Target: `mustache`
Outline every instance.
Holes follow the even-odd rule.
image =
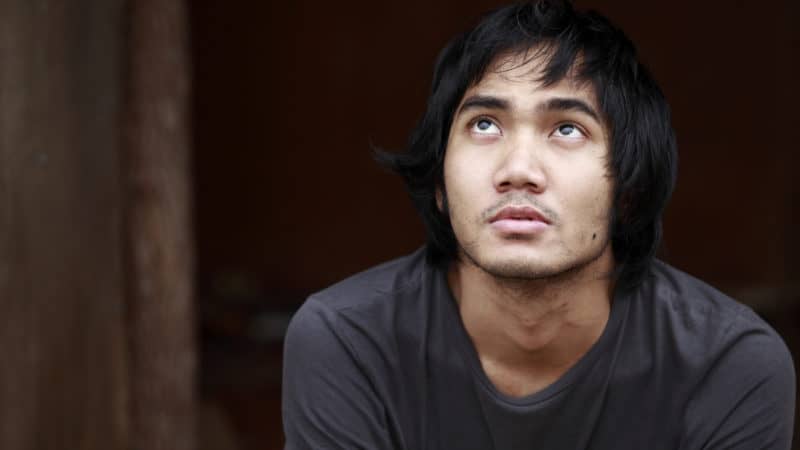
[[[559,221],[558,214],[553,210],[544,205],[532,194],[524,192],[513,192],[504,197],[496,203],[485,210],[481,215],[482,221],[488,221],[504,208],[510,206],[531,206],[541,213],[551,224],[558,224]]]

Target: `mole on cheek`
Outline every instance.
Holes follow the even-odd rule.
[[[594,241],[596,238],[596,233],[593,233],[592,238]]]

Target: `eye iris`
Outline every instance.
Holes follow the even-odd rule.
[[[476,127],[482,131],[485,131],[489,129],[492,125],[488,120],[479,120]]]
[[[561,125],[559,128],[559,132],[563,135],[570,135],[575,129],[576,128],[572,125],[567,124],[565,125]]]

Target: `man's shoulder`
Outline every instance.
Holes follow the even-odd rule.
[[[431,272],[431,268],[425,260],[425,252],[423,247],[412,253],[380,264],[348,277],[330,286],[311,295],[310,299],[323,303],[327,308],[338,311],[354,309],[367,308],[376,303],[384,303],[389,302],[399,294],[420,285]]]
[[[427,305],[431,297],[437,294],[426,286],[435,269],[426,262],[424,249],[406,256],[384,263],[347,278],[310,296],[292,317],[285,336],[285,358],[292,361],[305,359],[307,355],[313,355],[316,359],[329,361],[328,370],[335,372],[347,365],[346,361],[350,358],[351,363],[372,374],[387,374],[398,366],[399,351],[412,348],[424,340],[424,335],[417,325],[425,321],[431,314]],[[397,346],[400,335],[403,339],[404,347]]]
[[[791,354],[781,336],[750,307],[737,301],[705,282],[658,261],[653,267],[648,297],[653,299],[652,322],[646,323],[655,330],[657,347],[653,349],[670,363],[663,366],[670,376],[663,378],[674,385],[669,389],[672,396],[685,387],[685,405],[682,413],[684,432],[681,448],[711,447],[716,448],[762,448],[763,443],[772,442],[770,448],[783,448],[790,441],[793,423],[795,388],[795,372]],[[643,304],[649,298],[641,298]]]
[[[663,262],[657,261],[653,266],[649,298],[643,300],[653,302],[653,318],[658,322],[652,326],[664,328],[679,353],[704,366],[725,357],[749,364],[761,364],[785,369],[792,367],[791,357],[787,347],[780,335],[750,307],[738,301],[707,283]]]
[[[426,283],[432,276],[435,269],[426,262],[424,248],[410,254],[378,265],[351,276],[309,296],[294,315],[289,326],[289,331],[300,329],[326,329],[334,334],[351,336],[369,334],[373,340],[378,336],[389,339],[395,332],[394,328],[400,317],[416,322],[420,314],[425,314],[426,308],[418,308],[419,304],[427,301],[426,295],[422,292]],[[408,315],[416,315],[409,319]]]
[[[425,261],[424,249],[409,255],[379,265],[352,276],[310,296],[291,319],[284,338],[283,389],[283,411],[287,432],[287,441],[304,442],[303,448],[395,448],[394,437],[386,433],[387,418],[401,397],[412,390],[415,378],[402,378],[404,355],[416,355],[419,332],[413,320],[397,320],[403,314],[417,314],[408,304],[425,301],[425,297],[414,294],[432,268]],[[399,322],[408,323],[405,333],[398,332]]]
[[[662,261],[655,261],[651,273],[649,293],[655,307],[678,314],[688,321],[687,325],[700,326],[724,325],[762,328],[772,330],[766,322],[750,307],[740,302],[708,283],[693,276]]]

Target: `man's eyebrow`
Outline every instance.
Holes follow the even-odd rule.
[[[596,110],[588,103],[580,99],[574,98],[568,98],[556,97],[548,100],[539,105],[537,109],[543,112],[564,111],[579,111],[591,117],[597,122],[602,123],[600,116]]]
[[[473,95],[464,100],[456,115],[459,115],[465,111],[471,109],[485,109],[506,110],[510,109],[510,101],[495,96]]]

